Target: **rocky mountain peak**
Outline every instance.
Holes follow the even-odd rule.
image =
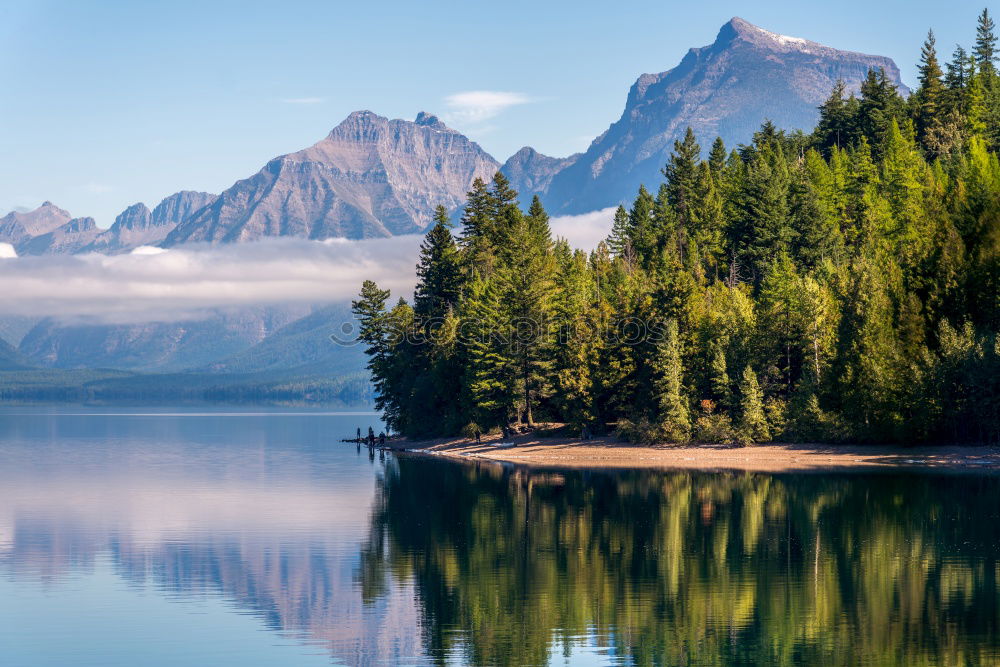
[[[72,217],[68,212],[60,208],[49,201],[45,201],[42,205],[31,211],[13,211],[0,218],[0,241],[17,245],[32,237],[49,233],[66,224]]]
[[[337,237],[366,238],[421,232],[431,223],[434,207],[440,204],[452,210],[461,205],[475,177],[490,179],[500,165],[479,146],[460,133],[446,127],[438,118],[423,111],[414,121],[391,119],[364,110],[353,112],[324,139],[303,150],[274,158],[255,175],[236,183],[212,203],[182,222],[163,242],[167,246],[196,241],[239,242],[274,236],[289,236],[314,239]]]
[[[705,148],[719,135],[730,148],[748,141],[766,118],[782,129],[811,131],[818,118],[818,106],[826,99],[838,79],[845,82],[849,91],[856,92],[870,69],[883,68],[904,96],[909,90],[900,82],[898,66],[887,57],[838,50],[808,40],[768,31],[737,17],[723,25],[714,44],[690,50],[676,67],[667,71],[640,75],[630,90],[622,116],[591,144],[581,157],[552,176],[541,199],[553,213],[585,213],[630,200],[641,183],[653,188],[661,181],[660,169],[668,161],[674,141],[682,137],[687,127],[691,127]]]
[[[82,217],[72,219],[62,227],[60,229],[65,231],[67,233],[80,233],[96,231],[97,229],[96,221],[91,217]]]
[[[135,230],[149,228],[152,218],[151,212],[145,204],[140,202],[127,207],[122,213],[117,216],[112,226],[112,229],[120,229]]]
[[[366,132],[370,132],[382,125],[388,122],[388,119],[368,110],[359,110],[351,113],[340,123],[334,127],[326,137],[327,140],[336,140],[346,138],[354,138],[364,136]]]
[[[440,130],[448,130],[449,128],[435,115],[422,111],[417,114],[415,121],[414,121],[416,125],[429,127]]]
[[[554,176],[577,160],[581,154],[575,154],[565,158],[557,158],[545,155],[526,145],[520,149],[505,162],[501,170],[510,181],[514,189],[518,191],[521,205],[527,207],[535,195],[546,192]]]
[[[193,191],[180,191],[163,199],[152,211],[151,222],[152,226],[160,228],[168,226],[172,228],[195,213],[202,208],[213,203],[218,196],[210,193]]]
[[[79,251],[93,242],[101,233],[92,217],[81,217],[72,219],[54,229],[43,234],[24,238],[15,246],[19,255],[71,254]]]
[[[837,53],[837,50],[812,41],[797,37],[793,37],[773,32],[757,26],[739,17],[734,17],[721,28],[715,43],[710,48],[716,48],[732,46],[735,41],[758,48],[767,49],[781,52],[794,51],[809,53]]]

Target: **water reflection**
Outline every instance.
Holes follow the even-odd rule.
[[[500,664],[681,664],[968,665],[1000,663],[1000,478],[974,475],[796,475],[538,471],[410,457],[385,457],[336,441],[355,430],[359,418],[328,416],[0,416],[0,664],[314,664]],[[183,612],[167,632],[162,609],[145,603],[123,629],[123,589]],[[279,653],[230,652],[261,637]],[[65,647],[56,659],[41,659],[41,645]],[[163,659],[169,646],[185,647],[185,658]],[[236,627],[233,616],[249,616],[254,622]]]
[[[421,654],[413,592],[405,582],[387,587],[378,601],[366,603],[359,594],[359,554],[381,466],[332,438],[354,430],[354,420],[319,417],[134,417],[125,418],[68,417],[0,420],[0,575],[34,587],[51,598],[52,641],[75,642],[82,626],[60,602],[81,585],[96,589],[90,598],[107,594],[108,604],[118,599],[100,587],[104,568],[139,593],[152,593],[194,611],[188,622],[225,624],[224,619],[200,617],[199,599],[222,598],[235,610],[255,616],[261,628],[320,648],[337,662],[348,664],[394,664]],[[123,664],[160,664],[151,648],[138,646]],[[0,664],[11,643],[20,642],[17,626],[0,629]],[[107,664],[103,648],[90,655],[73,655],[73,663]],[[306,661],[308,652],[295,649],[282,658],[288,665]],[[33,664],[31,647],[20,646],[20,660],[6,664]],[[154,628],[158,618],[149,618],[146,624]]]
[[[610,661],[634,664],[919,665],[998,664],[1000,593],[998,582],[1000,484],[997,478],[973,476],[871,475],[864,476],[665,473],[528,472],[500,466],[468,465],[404,458],[384,478],[364,555],[365,591],[371,600],[392,580],[412,580],[417,589],[426,649],[440,662],[457,651],[473,664],[545,664],[553,654],[597,641]]]

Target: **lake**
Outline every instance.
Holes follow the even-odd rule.
[[[379,422],[375,414],[283,411],[7,408],[0,412],[0,664],[7,666],[436,664],[585,665],[977,665],[1000,664],[1000,476],[972,473],[729,474],[696,472],[527,470],[508,466],[369,452],[338,441]]]

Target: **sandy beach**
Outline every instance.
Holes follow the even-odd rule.
[[[981,446],[920,446],[910,447],[870,445],[774,444],[739,447],[713,445],[665,446],[639,446],[604,437],[583,441],[575,438],[539,437],[533,433],[510,438],[501,444],[499,436],[483,438],[481,445],[464,438],[441,439],[421,441],[393,440],[392,449],[422,454],[444,456],[461,460],[485,460],[534,466],[578,468],[639,468],[733,470],[769,472],[819,471],[841,469],[910,467],[1000,470],[1000,448]]]

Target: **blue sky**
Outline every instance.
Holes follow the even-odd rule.
[[[139,200],[151,205],[180,188],[218,192],[260,168],[269,158],[314,144],[352,110],[369,109],[385,116],[412,119],[420,109],[438,113],[502,161],[524,144],[556,156],[581,150],[621,114],[627,90],[639,74],[673,68],[689,47],[710,44],[722,24],[735,14],[769,30],[822,42],[838,48],[888,55],[900,65],[905,83],[913,85],[920,44],[929,26],[936,30],[940,52],[949,56],[956,42],[970,45],[984,0],[860,2],[701,2],[474,1],[232,1],[0,0],[0,213],[15,207],[35,207],[47,198],[78,216],[91,215],[104,227],[126,206]]]

